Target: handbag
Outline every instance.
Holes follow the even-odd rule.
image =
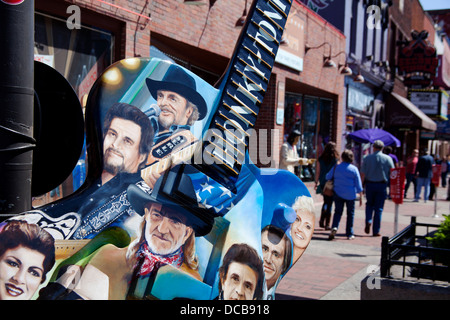
[[[323,188],[322,193],[323,195],[331,197],[334,196],[334,174],[336,167],[336,165],[335,165],[333,170],[333,174],[332,179],[326,181],[326,182]]]

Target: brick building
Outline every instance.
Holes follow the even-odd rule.
[[[394,81],[393,92],[401,97],[406,99],[400,99],[393,98],[388,101],[389,112],[386,117],[389,118],[387,125],[392,130],[397,130],[399,135],[398,137],[403,143],[403,147],[399,155],[399,159],[405,159],[411,153],[413,149],[428,146],[428,139],[434,136],[434,132],[437,128],[435,120],[432,116],[423,112],[420,107],[415,105],[408,100],[408,90],[412,87],[405,84],[405,77],[399,71],[399,52],[404,45],[414,40],[412,34],[412,30],[419,32],[425,31],[429,34],[426,40],[433,47],[435,38],[435,32],[433,20],[422,8],[421,3],[417,0],[395,0],[390,10],[389,44],[388,51],[388,57],[391,67],[391,79]],[[392,112],[398,113],[397,118]],[[405,120],[408,116],[408,121]]]
[[[35,0],[35,58],[50,64],[65,76],[76,91],[81,101],[85,99],[90,87],[107,66],[121,59],[131,57],[145,57],[155,54],[162,54],[197,74],[213,86],[227,68],[241,30],[236,24],[240,17],[247,13],[251,5],[251,0],[202,0],[200,5],[190,5],[194,1],[182,0],[137,0],[133,1],[119,0]],[[315,158],[319,155],[325,142],[334,139],[340,148],[343,116],[344,77],[334,68],[323,68],[324,57],[345,50],[345,38],[342,33],[299,1],[294,0],[287,24],[291,30],[285,34],[287,40],[280,49],[289,57],[294,57],[294,64],[280,57],[275,64],[264,100],[255,126],[256,130],[266,129],[267,150],[256,150],[251,147],[251,152],[259,154],[251,159],[261,166],[278,167],[279,152],[284,136],[295,127],[302,131],[301,156]],[[305,53],[305,46],[312,47],[320,46]],[[336,57],[341,64],[345,61],[344,57]],[[78,29],[75,24],[78,17],[81,25]]]

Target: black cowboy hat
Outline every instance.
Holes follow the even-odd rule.
[[[214,223],[214,219],[215,213],[211,210],[205,208],[197,202],[197,197],[191,179],[187,174],[183,172],[184,165],[178,165],[159,178],[156,183],[151,194],[145,192],[134,184],[130,185],[127,190],[128,199],[135,211],[140,215],[144,215],[144,208],[148,202],[154,202],[170,208],[181,214],[187,218],[186,224],[192,227],[195,232],[195,236],[204,236],[210,232]]]
[[[199,120],[203,119],[207,113],[207,106],[204,99],[196,90],[196,86],[195,79],[186,72],[182,67],[173,64],[169,66],[162,80],[155,80],[148,78],[146,79],[146,83],[152,96],[156,100],[158,90],[166,90],[178,93],[197,106],[199,114]]]

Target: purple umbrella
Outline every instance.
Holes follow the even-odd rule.
[[[383,141],[384,145],[389,146],[391,145],[397,147],[401,147],[401,141],[388,132],[377,128],[373,129],[364,129],[358,130],[349,134],[348,137],[359,143],[372,143],[377,140]]]

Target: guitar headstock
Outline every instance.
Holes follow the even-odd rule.
[[[248,151],[249,137],[254,126],[267,89],[270,77],[292,2],[288,0],[280,0],[278,1],[254,1],[249,11],[248,18],[239,38],[236,48],[228,67],[219,86],[220,94],[215,111],[209,126],[209,133],[205,135],[202,150],[203,157],[209,158],[208,164],[199,164],[193,161],[194,166],[235,193],[236,191],[235,185]]]

